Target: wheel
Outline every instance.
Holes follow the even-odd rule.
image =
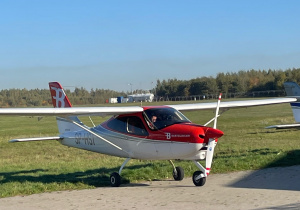
[[[192,180],[193,178],[193,184],[194,182],[195,186],[202,186],[204,185],[206,181],[206,177],[203,177],[197,180],[195,179],[201,174],[203,173],[200,171],[195,171],[193,174]]]
[[[176,167],[176,171],[173,171],[173,176],[174,180],[179,181],[181,181],[184,177],[184,169],[181,167]]]
[[[121,183],[121,176],[116,172],[115,172],[111,174],[110,177],[110,182],[112,187],[119,187]]]

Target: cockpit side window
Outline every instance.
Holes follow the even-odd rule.
[[[148,133],[142,121],[139,117],[135,116],[126,116],[124,117],[118,117],[108,122],[107,126],[112,129],[123,133],[136,135],[143,136],[148,136]]]
[[[143,115],[146,122],[148,126],[151,130],[158,130],[154,124],[154,121],[156,121],[156,118],[151,115],[151,121],[148,116],[144,111],[143,114]]]

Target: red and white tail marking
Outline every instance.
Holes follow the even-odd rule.
[[[61,108],[68,107],[72,107],[72,106],[62,87],[58,82],[50,82],[49,85],[53,105],[56,109],[56,107]]]

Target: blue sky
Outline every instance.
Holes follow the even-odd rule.
[[[59,81],[64,86],[70,87],[75,86],[89,89],[102,88],[120,91],[130,91],[129,83],[133,83],[133,89],[151,89],[157,80],[176,78],[182,80],[205,76],[215,76],[220,72],[235,72],[240,70],[259,69],[277,69],[300,68],[300,13],[300,1],[294,0],[281,1],[274,0],[228,1],[158,0],[144,1],[140,0],[114,1],[42,0],[1,0],[0,5],[0,89],[19,88],[48,88],[48,81]]]

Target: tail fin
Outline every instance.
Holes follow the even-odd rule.
[[[286,82],[285,81],[284,86],[287,96],[296,96],[300,97],[300,87],[297,83],[293,82]]]
[[[300,87],[297,83],[293,82],[285,82],[284,85],[287,96],[292,96],[297,98],[298,100],[299,101],[300,97]],[[291,105],[294,117],[296,122],[300,122],[300,102],[294,102],[290,104]]]
[[[72,107],[72,106],[62,87],[59,82],[50,82],[49,85],[50,90],[52,99],[53,106],[59,108]]]
[[[52,101],[54,108],[68,108],[72,107],[72,106],[60,83],[56,82],[50,82],[49,85]],[[61,134],[66,132],[79,130],[80,128],[74,124],[68,121],[63,118],[57,117],[57,121],[59,132]],[[83,125],[83,124],[79,119],[77,116],[69,116],[68,118],[73,121],[74,121]]]

